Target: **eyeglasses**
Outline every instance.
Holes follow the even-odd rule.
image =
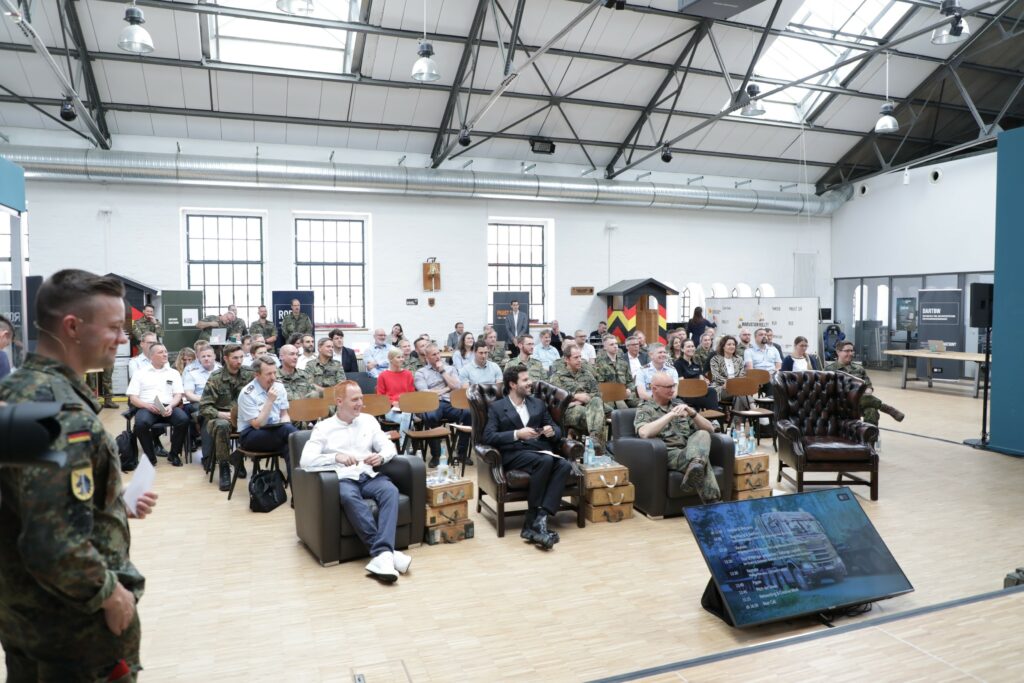
[[[676,386],[674,385],[652,385],[654,384],[650,385],[654,388],[672,389]]]

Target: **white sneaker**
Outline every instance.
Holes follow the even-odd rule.
[[[413,558],[410,556],[400,551],[395,550],[393,553],[393,560],[395,569],[401,574],[406,574],[410,568]]]
[[[365,569],[381,581],[389,583],[396,581],[399,575],[395,569],[393,556],[391,552],[384,552],[373,558],[366,566]]]

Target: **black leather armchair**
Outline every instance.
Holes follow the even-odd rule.
[[[526,502],[529,482],[529,474],[521,470],[505,470],[498,450],[483,442],[483,436],[490,404],[503,397],[502,384],[472,384],[466,393],[471,409],[474,450],[480,462],[477,468],[478,487],[477,513],[485,509],[495,516],[498,536],[505,536],[505,515],[524,514],[525,510],[506,511],[506,503]],[[567,480],[561,509],[576,511],[577,525],[582,529],[585,525],[585,494],[583,474],[578,465],[583,456],[583,444],[569,439],[563,439],[560,445],[560,454],[573,465],[573,474]],[[533,384],[533,395],[544,400],[553,420],[561,426],[565,409],[571,399],[568,393],[546,382],[539,381]],[[575,497],[577,503],[566,502],[564,497]],[[485,500],[485,496],[494,502]]]
[[[310,429],[293,433],[289,438],[291,461],[294,465],[291,482],[297,535],[324,567],[365,556],[369,553],[341,508],[337,474],[333,472],[309,472],[297,466],[300,461],[302,450],[311,435]],[[399,503],[395,547],[401,549],[420,544],[424,536],[426,495],[426,470],[422,458],[399,455],[381,467],[380,472],[387,475],[399,490]],[[367,500],[375,517],[377,513],[375,501]]]
[[[684,508],[703,504],[697,493],[683,490],[681,471],[669,471],[667,450],[663,441],[657,438],[644,439],[638,436],[634,427],[635,409],[621,409],[612,411],[612,439],[607,448],[615,460],[629,469],[629,480],[635,487],[635,498],[634,507],[649,517],[657,518],[681,515]],[[709,457],[723,500],[731,500],[734,484],[735,454],[734,443],[726,434],[712,433]]]
[[[772,380],[776,428],[779,438],[779,463],[778,482],[784,477],[795,485],[798,492],[802,492],[805,485],[869,485],[871,501],[878,499],[878,455],[874,448],[878,437],[878,427],[861,421],[860,400],[867,388],[861,380],[845,373],[818,371],[794,372],[779,371]],[[823,472],[838,473],[834,480],[808,480],[804,478],[806,472]],[[868,480],[850,472],[869,472]],[[783,470],[786,466],[795,470],[795,478]]]

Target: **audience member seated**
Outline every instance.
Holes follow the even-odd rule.
[[[268,308],[264,305],[258,306],[258,319],[253,321],[249,326],[248,332],[250,336],[262,335],[263,339],[269,346],[274,347],[277,340],[277,332],[275,324],[268,318]]]
[[[794,340],[794,346],[793,353],[785,357],[782,363],[781,370],[786,371],[797,371],[822,370],[822,366],[820,361],[814,353],[806,353],[809,345],[807,338],[798,335]]]
[[[217,354],[218,350],[210,345],[209,341],[198,340],[193,344],[193,348],[197,357],[190,363],[186,366],[186,370],[191,369],[198,368],[200,364],[198,357],[206,347],[214,350],[215,354]]]
[[[358,363],[356,354],[354,350],[344,346],[344,330],[337,328],[330,331],[328,337],[332,343],[334,359],[341,363],[343,372],[346,373],[353,373],[358,372]]]
[[[243,450],[258,452],[280,452],[286,463],[290,475],[289,452],[287,447],[288,436],[297,430],[291,423],[288,413],[289,403],[285,388],[276,378],[277,368],[274,359],[265,354],[254,360],[252,368],[255,378],[241,390],[238,398],[237,417],[237,430],[239,434],[239,444]]]
[[[299,349],[299,356],[297,362],[297,368],[304,371],[309,363],[316,361],[317,355],[315,340],[312,334],[304,334],[301,338],[301,345]]]
[[[234,313],[229,310],[227,310],[221,314],[212,314],[204,317],[196,323],[195,327],[201,331],[199,335],[198,339],[206,341],[210,341],[213,329],[223,328],[227,331],[236,319]]]
[[[472,332],[464,332],[459,338],[453,348],[453,352],[451,361],[454,368],[460,372],[464,365],[473,362],[474,354],[473,347],[475,343],[475,338]]]
[[[165,345],[157,343],[150,347],[150,367],[141,369],[132,377],[127,389],[129,403],[136,409],[133,431],[151,463],[156,463],[154,438],[152,428],[155,423],[163,422],[171,424],[171,447],[167,461],[175,467],[183,465],[180,457],[185,439],[189,417],[180,406],[183,394],[182,376],[167,363],[168,355]]]
[[[571,348],[578,348],[575,340],[571,338],[568,338],[562,342],[562,356],[553,363],[548,376],[552,376],[557,373],[566,369],[566,358]]]
[[[248,327],[245,321],[238,316],[237,306],[233,304],[228,306],[228,311],[232,314],[233,319],[227,329],[227,340],[234,343],[238,343],[241,339],[248,331]]]
[[[314,387],[322,397],[325,389],[336,385],[345,380],[346,375],[340,362],[334,359],[334,346],[329,338],[321,338],[318,343],[318,357],[312,362],[308,363],[305,369]]]
[[[613,402],[605,402],[605,412],[607,413],[614,409],[619,408],[635,407],[637,403],[635,384],[626,355],[620,351],[617,338],[607,333],[602,340],[602,347],[597,356],[593,369],[594,375],[599,383],[610,382],[618,383],[625,386],[628,394],[625,400]]]
[[[568,392],[572,398],[563,416],[563,427],[575,429],[580,435],[589,435],[593,439],[595,451],[601,455],[605,452],[606,436],[605,408],[599,392],[598,382],[591,370],[589,364],[584,364],[578,345],[569,348],[564,358],[565,366],[557,371],[550,380],[552,384]]]
[[[780,358],[783,357],[783,352],[782,348],[779,344],[774,342],[773,332],[771,328],[765,328],[766,335],[768,344],[772,346],[778,351]]]
[[[529,323],[528,314],[520,310],[520,304],[518,300],[511,300],[510,305],[511,310],[504,320],[505,326],[506,337],[511,344],[521,336],[529,333]]]
[[[157,338],[155,333],[144,333],[139,343],[139,353],[130,360],[128,364],[127,369],[129,380],[135,376],[140,369],[151,367],[151,362],[149,356],[150,350],[153,345],[157,343]]]
[[[271,352],[268,345],[263,342],[254,342],[251,347],[253,359],[254,358],[266,355],[270,357],[275,361],[277,367],[281,366],[281,360]],[[251,367],[252,363],[250,361],[250,365],[245,367]]]
[[[649,345],[650,362],[642,368],[636,379],[636,388],[639,398],[643,400],[652,400],[653,394],[650,388],[651,379],[656,372],[667,372],[678,385],[678,374],[676,370],[668,361],[668,354],[664,345],[660,343],[653,343]]]
[[[505,366],[506,368],[513,364],[518,364],[523,366],[527,371],[532,381],[546,381],[548,376],[547,372],[540,361],[534,357],[534,352],[535,346],[533,337],[528,334],[523,334],[518,337],[516,341],[517,348],[519,352],[517,356],[506,361]]]
[[[252,372],[242,367],[242,351],[239,345],[229,344],[223,348],[223,368],[212,373],[204,389],[200,402],[199,411],[204,423],[202,432],[203,467],[208,471],[213,468],[215,463],[219,466],[219,486],[221,491],[226,491],[230,488],[231,477],[229,465],[230,441],[233,426],[230,422],[232,408],[236,406],[239,392],[252,378]],[[244,479],[245,473],[244,466],[240,466],[239,477]]]
[[[781,367],[782,359],[777,349],[768,343],[766,329],[760,328],[755,331],[755,345],[744,352],[744,364],[746,369],[759,369],[768,371],[772,377]]]
[[[451,350],[455,350],[460,348],[460,342],[465,333],[465,327],[463,322],[456,322],[454,329],[454,331],[449,333],[445,344],[445,348]]]
[[[708,372],[710,368],[710,360],[715,355],[714,344],[714,332],[708,331],[700,337],[700,341],[695,350],[695,358],[700,365],[704,373]]]
[[[7,317],[0,315],[0,380],[9,375],[11,371],[10,360],[7,354],[4,350],[14,342],[15,336],[14,326]],[[109,368],[104,371],[102,380],[104,387],[103,395],[105,399],[103,407],[108,408],[117,406],[112,399],[112,369]]]
[[[669,333],[669,341],[667,345],[669,356],[669,362],[674,365],[677,361],[681,359],[683,355],[683,343],[686,338],[686,332],[679,332],[678,334],[674,333]]]
[[[365,568],[375,578],[386,583],[394,582],[409,570],[412,560],[410,556],[394,549],[398,516],[398,490],[386,474],[379,474],[376,469],[396,456],[396,449],[374,418],[362,413],[364,395],[355,381],[344,381],[339,385],[335,395],[336,413],[334,417],[318,422],[301,454],[300,465],[305,470],[329,470],[337,473],[342,509],[372,558]],[[365,499],[373,499],[377,507],[377,520]]]
[[[705,504],[716,502],[721,499],[720,490],[709,459],[713,426],[693,408],[687,405],[675,396],[677,380],[665,372],[659,371],[652,376],[650,385],[654,398],[642,402],[635,415],[634,425],[640,438],[660,438],[665,444],[668,456],[668,469],[683,472],[683,486],[696,492]]]
[[[604,337],[606,336],[608,327],[606,321],[599,321],[596,329],[590,332],[587,341],[596,349],[602,345]]]
[[[451,404],[451,392],[462,387],[462,383],[453,367],[445,363],[436,344],[430,342],[423,347],[424,365],[414,374],[414,384],[417,391],[437,393],[439,398],[439,408],[423,416],[428,429],[440,426],[443,421],[469,426],[471,421],[470,410],[454,408]],[[431,444],[432,457],[427,467],[437,467],[440,442]],[[464,460],[468,449],[468,440],[460,439],[458,445],[458,455]]]
[[[508,357],[509,354],[505,343],[497,340],[497,332],[492,329],[484,337],[484,341],[488,348],[488,359],[496,364],[500,367]]]
[[[702,410],[717,410],[719,406],[717,393],[711,386],[705,375],[704,367],[698,361],[696,355],[696,348],[692,340],[686,339],[683,343],[683,356],[673,364],[679,378],[686,379],[699,379],[704,381],[707,386],[707,393],[702,397],[690,398],[686,399],[687,404]]]
[[[401,324],[396,323],[393,326],[387,341],[392,346],[397,346],[405,337],[403,328]]]
[[[281,367],[277,377],[278,381],[284,386],[289,401],[318,397],[322,394],[314,385],[307,370],[301,370],[297,369],[298,351],[293,345],[286,344],[281,347],[280,352]]]
[[[388,352],[394,347],[387,343],[387,334],[383,328],[376,328],[373,333],[374,343],[364,352],[363,357],[366,366],[366,370],[370,376],[376,378],[380,373],[388,368]]]
[[[551,320],[551,345],[555,347],[559,352],[561,354],[565,354],[562,348],[562,344],[569,336],[561,331],[558,320]]]
[[[702,338],[707,328],[717,328],[717,323],[703,317],[703,308],[699,306],[694,308],[691,319],[686,324],[685,329],[688,337],[696,343]]]
[[[182,376],[184,382],[186,373],[191,367],[193,362],[197,360],[197,353],[192,347],[184,347],[178,351],[175,358],[174,367]]]
[[[155,309],[152,305],[147,304],[143,308],[143,317],[133,322],[131,337],[136,344],[140,342],[143,335],[147,332],[152,332],[157,335],[158,341],[163,334],[161,322],[156,318]]]
[[[507,395],[489,405],[487,422],[483,434],[483,441],[500,452],[504,471],[521,470],[529,473],[528,507],[521,534],[522,538],[544,549],[550,549],[561,539],[548,528],[549,518],[557,513],[572,467],[568,461],[550,454],[557,451],[562,429],[555,423],[542,400],[532,396],[532,382],[525,367],[511,363],[502,376]]]
[[[293,334],[314,335],[314,327],[312,322],[308,315],[301,311],[301,305],[299,299],[293,299],[290,303],[290,312],[282,316],[280,327],[283,337],[288,343],[295,344],[291,339]]]
[[[730,335],[724,335],[719,342],[717,352],[710,362],[710,370],[712,374],[712,384],[717,391],[720,401],[727,398],[732,398],[736,401],[743,400],[742,404],[734,403],[733,409],[744,410],[749,407],[746,397],[729,397],[724,387],[728,379],[745,376],[746,370],[742,357],[737,352],[738,345],[736,338]]]
[[[545,371],[549,373],[552,365],[560,356],[560,351],[552,343],[552,334],[550,330],[543,330],[540,334],[540,346],[535,349],[534,357],[540,361]]]
[[[199,404],[202,394],[210,376],[222,366],[215,361],[215,353],[213,347],[207,346],[199,355],[199,368],[188,367],[182,374],[184,397],[183,408],[189,418],[189,428],[190,440],[188,445],[190,452],[196,448],[200,435],[199,430],[202,426],[192,419],[199,411]],[[182,356],[186,350],[194,354],[191,349],[187,347],[178,352],[178,362],[182,363]]]
[[[889,415],[898,422],[902,422],[905,416],[901,411],[883,402],[874,395],[871,382],[863,366],[853,361],[854,351],[854,345],[852,341],[844,340],[836,344],[837,361],[829,362],[826,366],[826,371],[840,372],[851,375],[860,379],[868,386],[860,401],[861,414],[863,421],[877,426],[881,412]]]
[[[627,338],[625,343],[626,351],[626,361],[628,362],[631,376],[635,379],[643,366],[647,365],[650,361],[648,354],[640,351],[640,338],[634,335]]]
[[[638,329],[634,332],[635,336],[639,339],[640,345],[640,352],[649,354],[649,350],[648,345],[644,331]]]
[[[253,343],[266,344],[266,343],[262,338],[257,339],[252,335],[243,335],[239,343],[243,351],[243,364],[247,367],[252,363],[252,355],[251,351]]]
[[[478,336],[478,340],[485,340],[488,333],[494,330],[493,323],[485,323],[481,332]]]
[[[750,328],[743,328],[738,332],[737,349],[736,353],[741,357],[744,357],[746,350],[752,346],[752,340]]]
[[[587,342],[587,335],[581,328],[575,331],[574,340],[581,352],[581,356],[584,361],[591,364],[596,361],[596,351],[593,345]]]
[[[387,420],[399,424],[402,440],[411,423],[412,416],[399,410],[399,398],[402,394],[416,391],[413,373],[401,367],[404,359],[401,349],[393,348],[388,353],[389,367],[377,376],[377,386],[376,393],[387,396],[393,409],[383,416]],[[408,345],[408,339],[403,341]]]
[[[484,341],[478,341],[474,345],[474,360],[464,365],[459,374],[459,378],[462,385],[475,384],[490,384],[502,382],[502,374],[498,365],[489,359],[490,350]]]
[[[420,337],[411,342],[414,350],[410,353],[403,353],[403,368],[415,374],[424,364],[425,347],[430,343],[427,340]],[[399,342],[399,347],[403,349],[410,343],[408,339],[404,339]]]

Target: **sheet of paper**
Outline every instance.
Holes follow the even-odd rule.
[[[155,480],[155,469],[145,454],[141,454],[142,456],[130,482],[123,492],[123,498],[128,508],[133,514],[137,514],[136,506],[141,495],[146,492],[152,490],[152,486]]]

